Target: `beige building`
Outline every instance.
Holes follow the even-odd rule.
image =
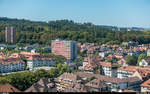
[[[150,56],[150,49],[148,49],[147,52],[147,56]]]
[[[70,73],[63,73],[63,74],[56,78],[55,79],[55,80],[57,91],[64,91],[70,87],[74,88],[73,87],[77,84],[80,84],[81,80],[82,79],[78,76],[74,74]]]
[[[74,60],[77,56],[77,43],[74,41],[66,41],[58,39],[54,40],[52,40],[52,44],[51,45],[52,49],[52,53],[56,55],[61,55],[65,57],[66,59],[70,60]]]
[[[16,29],[13,27],[6,27],[5,32],[5,36],[6,42],[15,43],[16,41]]]

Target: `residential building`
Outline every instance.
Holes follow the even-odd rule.
[[[24,47],[25,50],[30,51],[33,49],[34,49],[34,47],[30,45],[31,46],[28,46]]]
[[[36,53],[30,52],[21,51],[20,54],[23,55],[28,58],[29,57],[33,56],[34,55],[40,55],[40,53]]]
[[[16,29],[13,27],[6,27],[5,34],[6,42],[15,43],[16,41]]]
[[[124,78],[133,77],[131,76],[135,73],[133,72],[136,72],[139,67],[135,66],[124,66],[120,67],[117,71],[117,78]]]
[[[116,77],[121,78],[135,77],[134,76],[138,77],[142,80],[147,80],[150,76],[150,68],[146,67],[148,68],[144,67],[145,68],[134,66],[123,66],[119,68],[118,71],[118,76]]]
[[[98,62],[99,62],[101,58],[99,57],[92,56],[88,56],[88,57],[84,59],[83,64],[83,70],[86,72],[96,73],[96,69],[98,69],[99,65],[98,67]]]
[[[147,59],[143,59],[139,62],[139,66],[145,67],[150,65],[150,58],[145,58]]]
[[[73,86],[75,87],[70,87],[64,88],[66,89],[62,92],[88,92],[88,91],[87,87],[83,84],[79,83],[77,83]]]
[[[150,70],[148,69],[139,69],[135,72],[134,73],[132,76],[133,77],[137,77],[144,81],[148,80],[150,77]]]
[[[99,63],[101,74],[103,75],[113,77],[117,77],[117,67],[115,66],[110,62],[101,62]]]
[[[85,84],[87,88],[90,92],[106,92],[108,88],[108,86],[102,81],[98,79],[95,79]]]
[[[10,50],[16,49],[16,45],[7,45],[7,49]]]
[[[4,58],[6,55],[2,52],[0,52],[0,59]]]
[[[109,56],[109,52],[99,52],[99,56],[101,56],[103,58],[107,56],[108,54]]]
[[[52,57],[51,56],[39,55],[33,55],[27,59],[27,68],[29,68],[29,70],[35,70],[33,69],[37,67],[48,66],[54,66],[56,63]]]
[[[60,55],[64,56],[67,60],[73,60],[77,58],[77,43],[74,41],[68,41],[57,39],[56,40],[52,40],[51,49],[52,47],[52,53],[56,55]]]
[[[24,91],[27,92],[57,92],[56,87],[55,89],[55,84],[52,82],[51,82],[49,78],[41,78],[38,82],[33,84],[31,87]]]
[[[150,92],[150,79],[141,84],[141,92]]]
[[[6,45],[4,44],[0,44],[0,50],[2,50],[6,48]]]
[[[21,92],[21,91],[11,85],[7,83],[7,84],[0,85],[0,92],[5,93],[10,93]]]
[[[21,58],[20,54],[18,53],[8,53],[7,56],[11,58]]]
[[[129,92],[134,93],[132,92],[136,93],[139,92],[131,89],[123,89],[118,91],[119,92],[127,93],[125,92],[131,93]]]
[[[140,88],[140,85],[142,81],[140,78],[136,77],[123,78],[123,79],[118,78],[114,77],[104,76],[99,74],[95,74],[83,72],[79,72],[75,73],[75,74],[83,79],[88,78],[95,77],[99,80],[104,82],[108,87],[107,90],[112,92],[113,91],[117,92],[118,91],[121,89],[122,90],[123,89],[130,88],[134,90],[138,90],[139,92]]]
[[[133,56],[139,56],[139,53],[137,52],[128,52],[128,55]]]
[[[147,52],[147,56],[150,56],[150,49],[148,49]]]
[[[11,58],[5,57],[2,59],[0,59],[0,74],[3,73],[7,73],[19,71],[24,71],[25,69],[25,62],[20,58]]]
[[[117,62],[119,65],[124,66],[128,66],[128,64],[126,62],[125,58],[123,58],[118,61]]]
[[[63,73],[62,75],[56,78],[55,79],[55,80],[57,91],[64,91],[69,87],[73,88],[78,82],[80,85],[81,81],[80,77],[74,74],[70,73]]]

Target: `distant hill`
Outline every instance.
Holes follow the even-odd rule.
[[[37,43],[45,45],[50,45],[51,41],[57,38],[61,38],[65,40],[74,40],[82,43],[89,42],[93,42],[101,44],[103,43],[107,43],[111,45],[114,44],[120,44],[125,41],[138,41],[140,44],[145,43],[150,43],[150,36],[149,32],[138,32],[143,30],[143,28],[131,27],[133,28],[121,28],[114,26],[99,25],[95,25],[91,23],[77,23],[71,20],[59,20],[46,22],[38,21],[33,21],[22,19],[12,19],[4,17],[0,17],[0,43],[5,43],[5,27],[8,26],[12,26],[16,27],[17,35],[16,33],[17,39],[17,43],[29,44],[33,44]],[[132,32],[126,32],[128,31],[134,31]]]
[[[86,31],[90,31],[91,29],[91,32],[93,28],[100,29],[107,29],[117,31],[142,31],[145,29],[143,28],[134,27],[128,28],[122,28],[114,26],[100,25],[95,25],[91,23],[77,23],[71,20],[62,20],[50,21],[47,23],[48,22],[37,21],[33,21],[22,19],[13,19],[5,17],[0,17],[0,24],[5,24],[5,26],[10,26],[8,25],[17,26],[15,27],[19,26],[17,25],[22,26],[31,24],[35,26],[36,25],[44,26],[48,27],[47,26],[53,29],[58,30],[77,30]],[[85,30],[85,29],[89,29],[90,30]]]

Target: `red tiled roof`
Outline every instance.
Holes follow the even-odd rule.
[[[74,74],[70,73],[63,73],[63,74],[56,78],[55,77],[55,82],[67,83],[63,81],[65,80],[63,79],[67,79],[72,80],[72,83],[70,84],[74,84],[77,83],[77,80],[80,80],[80,77]]]
[[[86,86],[97,88],[103,88],[108,86],[104,83],[104,82],[99,79],[95,79],[91,81],[86,84]]]
[[[5,85],[0,85],[0,92],[21,92],[21,91],[12,86],[13,85],[7,84],[3,84]]]
[[[124,78],[122,79],[113,77],[105,76],[99,74],[95,74],[82,72],[76,72],[75,74],[79,76],[84,78],[85,77],[93,77],[93,76],[97,78],[102,81],[110,82],[117,83],[130,82],[142,81],[139,79],[141,78],[135,77]]]
[[[50,56],[38,55],[33,55],[26,60],[55,60]]]
[[[27,56],[36,55],[40,55],[40,53],[27,52],[22,51],[22,52],[19,53],[22,55]]]
[[[22,63],[26,63],[20,58],[8,58],[4,59],[5,58],[1,59],[0,60],[0,64],[5,65],[7,65],[11,63],[13,64],[17,64],[21,62]]]
[[[136,70],[140,68],[141,67],[134,66],[123,66],[118,69],[119,70],[133,71],[133,72],[138,71]]]
[[[148,87],[150,90],[150,79],[141,84],[141,87]]]
[[[149,74],[150,76],[150,69],[145,68],[144,68],[137,69],[138,72],[142,78],[144,78],[148,76]]]
[[[104,67],[112,67],[112,63],[110,62],[99,62],[99,66],[100,65]]]
[[[126,60],[125,59],[121,59],[118,61],[116,62],[121,65],[122,63],[123,60],[126,65]]]

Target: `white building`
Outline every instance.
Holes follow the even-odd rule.
[[[150,65],[150,58],[146,58],[148,59],[143,59],[139,62],[139,66],[145,67]]]
[[[145,68],[135,66],[123,66],[118,69],[118,71],[117,75],[118,73],[117,77],[120,78],[126,78],[130,77],[137,76],[142,79],[147,79],[148,76],[149,78],[150,69],[147,67],[148,68],[144,67]]]
[[[9,73],[13,72],[22,71],[25,69],[25,62],[23,61],[19,58],[4,58],[6,59],[1,59],[0,62],[0,74],[3,73]]]
[[[137,52],[129,52],[128,55],[133,56],[134,55],[135,56],[139,56],[139,53]]]
[[[32,49],[31,52],[32,53],[36,53],[36,49]]]
[[[148,49],[147,52],[147,56],[150,56],[150,49]]]
[[[117,77],[117,67],[113,66],[111,62],[101,62],[99,63],[100,67],[100,70],[102,75],[113,77]]]
[[[34,68],[38,67],[47,66],[51,67],[52,66],[56,64],[57,63],[53,60],[54,59],[49,56],[35,55],[32,56],[27,59],[27,66],[29,69],[30,70],[34,70]]]
[[[101,56],[103,58],[109,55],[111,53],[107,52],[99,52],[99,56]]]
[[[134,90],[138,90],[139,92],[140,88],[140,85],[142,81],[140,78],[136,77],[123,78],[123,79],[118,78],[114,77],[104,76],[99,74],[95,74],[82,72],[77,72],[76,75],[77,75],[83,79],[91,78],[92,77],[96,77],[97,79],[102,81],[105,82],[105,83],[108,87],[108,91],[109,91],[113,92],[111,91],[117,92],[121,89],[122,90],[123,89],[130,88]]]
[[[134,66],[123,66],[119,68],[117,72],[117,78],[125,78],[132,77],[132,75],[136,72],[138,67]]]

